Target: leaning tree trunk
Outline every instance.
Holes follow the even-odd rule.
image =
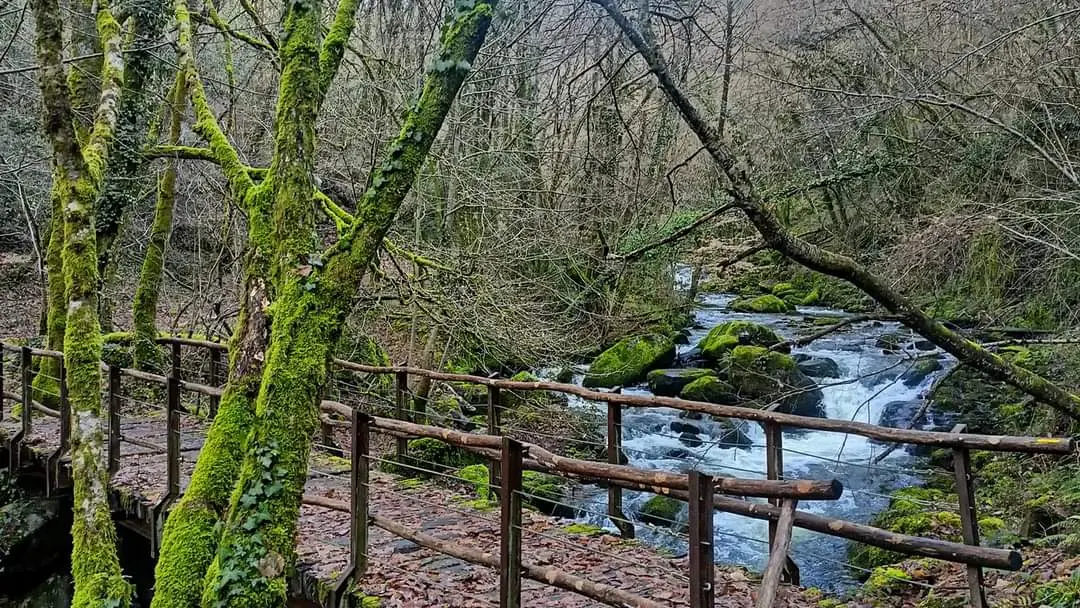
[[[897,315],[898,320],[961,361],[995,379],[1012,385],[1075,420],[1080,420],[1080,398],[1040,376],[989,351],[929,316],[905,296],[891,287],[887,282],[850,258],[821,248],[792,234],[769,209],[751,180],[747,164],[736,156],[703,118],[698,109],[675,82],[665,60],[653,40],[647,21],[639,28],[630,22],[613,0],[589,0],[604,9],[646,62],[661,88],[728,181],[727,193],[771,248],[812,270],[845,280],[860,289],[889,311]]]
[[[98,6],[97,27],[103,50],[100,102],[85,144],[81,147],[75,133],[71,101],[62,61],[63,25],[57,0],[35,0],[34,7],[42,99],[45,110],[44,126],[53,149],[54,193],[62,208],[64,239],[62,254],[67,299],[64,356],[71,409],[71,463],[74,485],[72,537],[72,571],[75,583],[74,608],[130,605],[131,587],[122,575],[116,549],[116,535],[108,499],[108,475],[104,450],[100,384],[102,340],[97,313],[97,267],[94,206],[107,163],[108,143],[115,127],[122,82],[121,30],[104,1]]]
[[[157,200],[148,244],[144,256],[133,304],[133,318],[134,340],[133,356],[135,368],[156,372],[163,368],[164,359],[157,343],[157,329],[156,320],[164,263],[164,258],[172,225],[175,202],[175,189],[178,160],[174,157],[166,159],[166,167],[157,189]],[[170,96],[169,123],[169,145],[177,145],[180,139],[186,100],[186,88],[183,74],[179,73]]]
[[[310,59],[311,41],[290,28],[317,18],[317,8],[293,4],[283,53],[282,97],[279,103],[278,120],[312,119],[312,124],[288,125],[277,131],[277,148],[269,179],[275,180],[275,236],[285,257],[278,257],[274,274],[276,295],[269,348],[256,408],[257,425],[248,439],[247,449],[216,558],[207,575],[203,606],[265,607],[283,605],[286,591],[285,574],[293,562],[296,524],[305,484],[312,438],[318,426],[318,399],[329,370],[332,346],[336,343],[367,269],[400,205],[416,177],[488,30],[494,3],[480,1],[470,8],[460,6],[443,31],[440,54],[426,78],[420,98],[406,117],[402,131],[390,145],[383,165],[376,171],[347,233],[323,256],[296,256],[310,241],[308,236],[291,234],[296,227],[281,220],[306,222],[310,202],[294,195],[312,190],[310,167],[314,143],[313,116],[307,113],[304,90],[313,75],[302,67]]]

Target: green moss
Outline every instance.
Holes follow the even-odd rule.
[[[584,379],[584,385],[591,387],[610,387],[627,385],[644,378],[649,370],[669,365],[674,361],[676,350],[674,342],[668,337],[657,334],[647,334],[624,338],[595,359]]]
[[[781,298],[789,295],[797,290],[793,283],[787,282],[778,282],[771,288],[771,294]]]
[[[522,490],[525,495],[522,501],[527,505],[545,514],[554,515],[572,516],[572,513],[567,513],[568,507],[561,504],[564,500],[567,483],[563,478],[535,471],[523,471],[522,476]]]
[[[913,487],[899,490],[893,493],[887,508],[872,519],[871,525],[898,533],[916,536],[927,536],[953,541],[961,541],[960,518],[956,512],[944,510],[957,501],[956,497],[937,489]],[[907,558],[904,554],[857,543],[849,545],[848,556],[851,563],[860,568],[871,569],[899,562]]]
[[[601,528],[594,525],[582,523],[575,523],[566,526],[563,528],[567,533],[572,534],[588,536],[598,536],[603,534],[606,532]]]
[[[643,522],[662,527],[673,527],[680,528],[685,526],[677,521],[683,507],[683,502],[667,496],[657,495],[648,499],[638,510],[638,517]]]
[[[774,331],[763,325],[746,321],[737,321],[724,322],[714,328],[697,344],[702,356],[714,361],[718,360],[737,346],[742,345],[770,346],[781,341]]]
[[[864,589],[873,596],[886,596],[907,588],[907,583],[913,579],[908,573],[901,569],[892,567],[878,567],[873,570],[865,584]]]
[[[704,376],[685,386],[679,394],[680,398],[696,401],[702,401],[721,404],[731,404],[736,401],[735,390],[731,385],[715,376]]]
[[[729,306],[730,310],[738,312],[767,313],[785,313],[794,311],[794,307],[778,297],[770,294],[751,298],[743,298],[733,301]]]
[[[461,468],[454,473],[454,476],[460,478],[470,485],[478,497],[490,497],[489,489],[489,470],[487,465],[483,464],[475,464]]]

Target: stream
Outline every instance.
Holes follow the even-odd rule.
[[[921,379],[900,377],[911,368],[915,356],[934,354],[924,342],[922,351],[915,348],[915,337],[906,340],[901,350],[885,353],[877,340],[902,329],[897,323],[867,322],[844,328],[791,353],[831,359],[839,369],[839,378],[813,377],[822,390],[827,418],[906,426],[934,381],[956,362],[941,352],[942,368]],[[865,524],[888,504],[888,492],[922,482],[922,459],[901,446],[875,465],[871,461],[889,446],[862,437],[822,431],[784,432],[784,471],[787,478],[839,479],[844,485],[844,495],[837,501],[808,501],[800,503],[799,509]],[[671,422],[681,421],[676,410],[661,408],[626,408],[623,415],[623,446],[632,467],[682,472],[695,468],[709,474],[765,479],[766,456],[762,426],[745,422],[753,447],[741,449],[715,445],[716,424],[708,419],[694,423],[704,428],[701,446],[686,445],[671,428]],[[679,347],[680,358],[693,348],[713,327],[730,320],[748,320],[768,326],[783,338],[809,334],[819,328],[812,325],[812,318],[828,316],[842,319],[847,313],[820,307],[800,307],[792,314],[748,314],[732,312],[726,308],[735,296],[710,294],[699,296],[688,343]],[[846,564],[847,540],[795,528],[791,555],[801,569],[802,584],[838,593],[858,584],[857,573]],[[715,545],[714,554],[717,564],[740,565],[761,572],[768,557],[767,522],[720,512],[714,514]],[[686,553],[686,542],[668,530],[637,523],[636,537],[680,556]],[[606,510],[606,492],[590,487],[580,502],[585,513],[580,520],[615,532],[614,526],[602,515]],[[624,491],[624,511],[632,520],[651,493]],[[626,394],[651,395],[646,384],[623,388]],[[572,398],[571,407],[596,408],[596,404]],[[948,423],[931,418],[931,423],[938,427]],[[685,505],[679,519],[687,518]]]

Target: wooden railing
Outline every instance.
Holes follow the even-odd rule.
[[[582,594],[611,605],[652,607],[660,604],[606,584],[590,582],[552,567],[523,562],[520,536],[521,470],[533,470],[608,486],[608,516],[624,536],[632,536],[634,529],[622,511],[622,489],[645,491],[681,499],[689,503],[691,607],[713,606],[712,563],[713,530],[711,513],[715,510],[768,521],[770,554],[756,606],[771,607],[782,572],[797,584],[798,569],[787,554],[794,526],[910,555],[935,558],[967,565],[970,604],[985,607],[982,567],[1018,570],[1022,559],[1017,551],[980,546],[969,450],[1069,455],[1076,448],[1072,439],[966,434],[961,424],[948,433],[888,428],[859,422],[805,417],[758,409],[668,398],[596,391],[573,385],[546,381],[526,382],[448,373],[404,366],[372,366],[334,359],[336,368],[367,375],[394,375],[395,394],[393,417],[380,417],[334,401],[322,401],[323,424],[349,428],[352,454],[350,502],[307,495],[305,503],[350,513],[350,568],[340,581],[331,605],[366,568],[368,525],[374,525],[420,545],[474,563],[499,568],[501,606],[520,606],[520,579],[524,577]],[[964,543],[899,534],[871,526],[797,510],[798,500],[832,500],[844,491],[838,480],[785,480],[783,463],[782,426],[851,434],[884,441],[952,449]],[[500,498],[502,543],[498,556],[435,538],[370,513],[367,480],[371,460],[370,433],[394,436],[398,456],[406,456],[409,438],[431,437],[489,459],[490,484]],[[172,351],[169,376],[106,366],[109,430],[109,471],[118,470],[121,440],[167,454],[167,492],[153,508],[157,522],[180,493],[179,478],[181,391],[208,396],[210,417],[215,414],[223,388],[213,385],[221,378],[220,361],[228,347],[215,342],[178,338],[162,338]],[[620,463],[622,409],[663,407],[761,423],[765,427],[766,479],[714,478],[693,470],[687,475],[638,469]],[[539,446],[502,436],[500,397],[503,390],[557,392],[607,404],[607,462],[585,461],[555,454]],[[409,406],[408,384],[409,376],[487,386],[488,394],[486,435],[421,423],[426,412]],[[18,468],[22,441],[31,433],[34,411],[60,418],[61,447],[48,457],[50,492],[62,484],[61,460],[71,431],[62,372],[59,411],[32,401],[33,357],[62,358],[62,353],[3,344],[3,350],[18,353],[22,393],[4,391],[0,359],[0,391],[7,400],[24,403],[20,429],[8,440],[12,468]],[[123,376],[166,387],[166,446],[120,435],[120,394]],[[207,385],[183,378],[182,347],[204,349],[210,361]],[[769,504],[744,500],[747,496],[769,498]],[[414,407],[423,408],[424,400],[412,400]]]

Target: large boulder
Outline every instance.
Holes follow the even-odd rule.
[[[822,394],[816,383],[800,371],[793,357],[763,347],[740,345],[731,351],[729,358],[728,380],[740,396],[749,397],[764,406],[777,400],[781,401],[776,411],[812,417],[825,417]]]
[[[704,376],[686,385],[679,394],[679,398],[695,401],[701,401],[718,404],[733,405],[738,403],[738,398],[733,386],[715,376]]]
[[[712,418],[716,426],[713,431],[718,447],[723,448],[729,448],[748,449],[752,447],[753,443],[752,439],[747,435],[744,429],[746,425],[741,421],[736,421],[724,418]]]
[[[734,301],[729,305],[729,309],[736,312],[765,313],[785,313],[794,311],[795,307],[789,304],[779,297],[770,294],[751,298],[741,298]]]
[[[763,325],[746,321],[729,321],[715,327],[698,343],[697,347],[702,358],[715,362],[721,359],[736,346],[743,345],[770,346],[781,342],[779,336],[771,329]]]
[[[650,498],[641,506],[637,513],[639,519],[643,522],[657,526],[681,530],[686,528],[686,524],[678,520],[683,509],[684,503],[676,499],[666,496],[658,495]]]
[[[654,395],[671,397],[676,396],[689,384],[703,377],[717,377],[714,370],[699,368],[682,368],[680,369],[659,369],[648,372],[647,378],[650,390]]]
[[[0,508],[0,590],[6,587],[5,581],[15,583],[22,577],[45,571],[64,561],[70,553],[70,510],[57,499],[31,497],[18,499]]]
[[[822,378],[840,378],[841,374],[840,367],[836,361],[827,357],[809,356],[803,355],[802,357],[796,356],[797,365],[802,372],[808,376]]]
[[[585,387],[610,387],[621,386],[633,383],[644,378],[648,371],[671,365],[676,357],[676,347],[674,341],[668,337],[658,334],[646,334],[624,338],[598,356],[593,362],[583,381]]]

